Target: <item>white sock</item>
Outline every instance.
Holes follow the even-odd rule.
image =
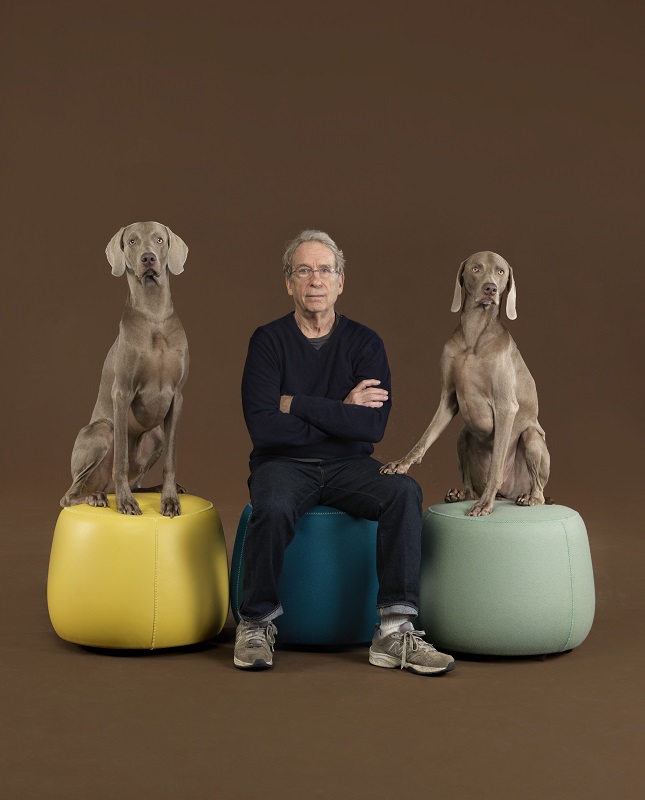
[[[394,613],[392,614],[388,614],[382,617],[379,628],[381,636],[386,636],[394,632],[398,631],[402,624],[411,621],[411,615],[399,614]]]

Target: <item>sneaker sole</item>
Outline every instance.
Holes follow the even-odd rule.
[[[429,676],[437,676],[453,670],[455,666],[454,661],[443,667],[423,667],[418,665],[407,663],[405,669],[420,675]],[[369,658],[369,663],[375,666],[385,668],[401,668],[401,661],[394,657],[380,653],[373,653],[370,649]]]
[[[258,671],[271,669],[273,666],[272,661],[268,663],[263,659],[257,659],[252,663],[242,661],[234,657],[234,666],[239,669],[251,671]]]

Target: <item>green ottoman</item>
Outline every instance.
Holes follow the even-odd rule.
[[[425,512],[423,526],[419,621],[429,640],[439,648],[467,653],[507,656],[523,656],[567,651],[582,643],[591,629],[595,606],[595,594],[590,551],[584,522],[576,511],[561,505],[520,507],[509,501],[496,501],[493,513],[485,517],[465,516],[473,502],[434,505]]]

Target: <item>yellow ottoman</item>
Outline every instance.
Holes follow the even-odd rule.
[[[106,648],[151,649],[181,646],[204,641],[220,632],[227,617],[229,593],[228,566],[224,535],[218,512],[208,500],[186,494],[180,495],[182,514],[174,519],[159,514],[159,494],[139,492],[136,496],[142,512],[140,517],[117,513],[114,495],[109,495],[109,508],[94,508],[85,504],[63,509],[56,525],[50,558],[47,591],[49,614],[54,629],[61,638],[77,644]]]

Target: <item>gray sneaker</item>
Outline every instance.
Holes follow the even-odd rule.
[[[251,670],[263,670],[272,668],[273,651],[277,629],[275,625],[270,622],[264,625],[250,622],[240,619],[236,632],[236,636],[234,652],[234,664],[237,668]]]
[[[439,652],[422,638],[425,632],[414,630],[413,626],[409,621],[402,624],[398,630],[388,635],[381,635],[378,625],[369,652],[369,662],[376,666],[388,668],[405,668],[422,675],[438,675],[443,674],[454,669],[454,660],[451,656]]]

